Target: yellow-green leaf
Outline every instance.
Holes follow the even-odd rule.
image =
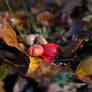
[[[0,66],[0,80],[2,80],[6,77],[7,73],[6,66],[5,64],[1,65]]]
[[[30,57],[30,64],[26,75],[29,77],[30,77],[36,80],[36,81],[40,81],[45,78],[50,78],[52,76],[57,74],[57,72],[58,74],[60,69],[58,69],[58,68],[54,66],[50,63],[45,62],[44,59],[37,57]]]
[[[34,57],[30,57],[29,55],[30,61],[29,67],[27,73],[28,74],[31,72],[35,71],[38,67],[44,60],[42,58]]]
[[[76,70],[75,74],[76,74],[78,78],[80,78],[92,75],[92,56],[91,56],[89,57],[88,57],[82,61],[81,61]]]

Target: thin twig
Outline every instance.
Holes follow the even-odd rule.
[[[74,61],[74,59],[53,59],[56,61]]]
[[[5,59],[0,56],[0,62],[7,64],[15,68],[23,68],[25,66],[23,65],[19,65],[11,63],[13,61],[10,61],[6,59]]]

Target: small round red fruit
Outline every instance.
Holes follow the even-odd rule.
[[[29,55],[32,56],[42,56],[44,52],[43,46],[39,45],[35,44],[37,45],[30,46],[28,50]]]

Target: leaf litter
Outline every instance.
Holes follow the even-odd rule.
[[[3,2],[5,1],[0,1],[0,3],[5,4],[6,4],[8,8],[3,11],[1,7],[0,17],[0,69],[0,78],[4,83],[5,88],[6,92],[10,91],[17,92],[26,92],[30,91],[35,92],[80,92],[78,91],[84,92],[86,88],[88,90],[87,92],[92,89],[88,87],[91,86],[92,80],[92,74],[91,70],[92,64],[91,65],[92,51],[92,32],[91,23],[92,25],[91,16],[91,11],[89,3],[91,1],[83,0],[75,0],[77,1],[69,0],[55,0],[51,1],[45,0],[19,0],[21,1],[14,0],[16,1],[5,0],[9,3]],[[43,47],[44,51],[43,55],[39,56],[35,56],[33,57],[28,55],[28,49],[31,45],[32,46],[36,44],[40,44]],[[7,83],[9,83],[12,81],[13,84],[12,87],[7,86]],[[12,17],[13,14],[16,17]],[[27,36],[27,40],[25,39]],[[35,36],[34,38],[32,37]],[[7,80],[10,79],[12,80]]]

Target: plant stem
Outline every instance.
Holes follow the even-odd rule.
[[[47,37],[45,32],[46,30],[45,26],[44,25],[44,16],[41,14],[40,13],[41,19],[42,29],[41,27],[42,31],[41,29],[41,35],[46,38]],[[41,1],[39,0],[38,2],[38,6],[40,9],[41,12],[42,8]]]
[[[15,24],[16,22],[16,20],[13,12],[12,9],[9,4],[8,0],[5,0],[5,1],[10,12],[12,17],[15,19]],[[18,25],[17,24],[15,25],[17,29],[20,36],[20,37],[24,37],[23,36],[22,32],[18,29]]]
[[[12,17],[14,18],[14,15],[12,10],[9,4],[8,0],[5,0],[5,1],[10,12]]]
[[[32,32],[31,31],[31,27],[30,24],[32,24],[32,27],[34,31],[36,28],[36,23],[34,17],[33,18],[32,16],[28,18],[27,21],[27,27],[28,31]],[[25,5],[24,0],[19,0],[24,10],[27,14],[29,13],[28,10]]]

